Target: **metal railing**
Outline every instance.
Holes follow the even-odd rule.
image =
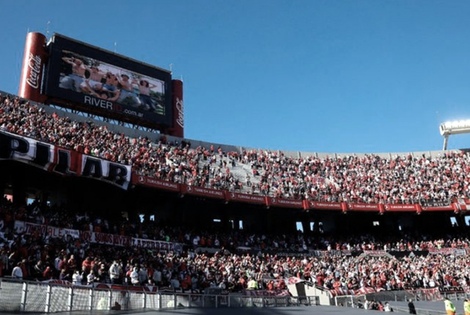
[[[319,305],[318,297],[264,296],[247,296],[240,294],[231,294],[219,295],[182,292],[150,292],[132,287],[122,287],[125,289],[118,290],[85,286],[65,285],[50,283],[38,282],[18,281],[2,278],[0,282],[0,312],[33,312],[46,313],[80,311],[107,310],[152,310],[182,308],[224,308],[247,307],[275,307],[298,306],[303,305],[308,306]]]

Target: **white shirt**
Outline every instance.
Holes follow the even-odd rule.
[[[113,263],[109,269],[110,278],[113,279],[118,279],[120,276],[120,267],[117,263]]]
[[[136,268],[134,268],[130,275],[132,285],[133,284],[139,284],[139,274]]]
[[[83,278],[81,274],[80,276],[80,273],[76,272],[75,274],[74,272],[72,279],[72,283],[77,285],[80,284],[81,284],[82,278]]]
[[[94,279],[95,278],[93,273],[91,271],[87,276],[87,280],[88,284],[89,284],[93,283]]]
[[[23,277],[23,273],[21,267],[17,266],[15,266],[12,271],[12,277],[16,278],[17,279],[22,279]]]

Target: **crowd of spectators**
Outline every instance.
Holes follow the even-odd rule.
[[[38,222],[57,212],[35,203],[21,208],[5,199],[1,202],[0,213],[4,224],[1,229],[0,275],[30,280],[46,281],[53,279],[67,281],[74,284],[110,283],[134,286],[148,285],[175,290],[200,292],[206,288],[214,287],[231,292],[262,289],[269,290],[286,290],[288,279],[292,277],[312,283],[325,289],[350,292],[367,288],[378,290],[396,290],[426,288],[467,287],[470,283],[470,270],[467,252],[470,240],[463,235],[423,235],[415,238],[410,235],[388,235],[386,241],[374,235],[363,235],[341,239],[334,236],[309,236],[299,233],[292,235],[263,235],[246,233],[242,231],[222,232],[194,230],[184,232],[179,228],[162,227],[155,224],[142,229],[143,223],[127,221],[128,228],[125,232],[146,234],[150,231],[158,231],[151,235],[154,239],[184,244],[181,251],[159,251],[136,247],[106,246],[68,237],[54,238],[38,233],[29,234],[17,233],[7,219]],[[75,217],[80,229],[93,229],[100,225],[104,230],[112,221],[108,218],[91,217],[85,214],[67,212],[62,217],[61,222],[67,222],[66,216]],[[414,252],[418,254],[395,256],[386,254],[394,251]],[[460,255],[457,251],[432,251],[432,249],[461,249]],[[354,255],[370,251],[383,254]]]
[[[465,235],[426,236],[400,235],[383,238],[371,235],[326,236],[297,234],[260,235],[239,231],[222,232],[185,230],[181,228],[142,224],[141,222],[92,216],[86,212],[60,211],[52,206],[36,204],[20,207],[3,200],[0,211],[3,226],[1,232],[0,273],[5,276],[42,280],[58,279],[83,284],[95,282],[118,283],[132,285],[151,284],[160,287],[188,290],[199,290],[209,287],[217,287],[232,291],[248,289],[285,289],[288,277],[295,277],[328,289],[343,289],[354,290],[366,287],[388,290],[453,286],[467,286],[470,280],[468,260],[465,255],[445,254],[412,255],[399,258],[390,255],[360,256],[332,253],[374,250],[422,251],[438,248],[452,248],[467,249],[470,242]],[[49,115],[42,108],[14,97],[2,96],[0,100],[0,129],[131,166],[139,174],[174,182],[216,189],[228,189],[287,198],[366,203],[415,203],[425,201],[447,202],[452,199],[468,197],[470,155],[462,151],[444,152],[436,158],[407,154],[388,159],[375,155],[320,158],[314,155],[300,158],[289,157],[278,151],[254,150],[242,150],[238,152],[225,152],[220,148],[199,146],[194,148],[189,142],[169,143],[162,135],[157,142],[145,137],[133,138],[113,132],[104,126],[91,122],[78,122],[57,114]],[[16,219],[77,229],[129,235],[184,244],[184,250],[180,252],[161,252],[144,249],[93,244],[74,239],[54,239],[38,234],[16,234],[12,224]],[[216,248],[215,253],[197,252],[197,247]],[[241,169],[250,169],[249,176],[242,177],[235,171]],[[283,256],[276,254],[283,252],[297,253],[297,255]],[[240,253],[239,247],[257,250]],[[311,254],[315,249],[327,254],[315,255]]]
[[[132,166],[133,170],[139,174],[173,182],[214,189],[220,189],[285,198],[303,199],[332,202],[407,204],[433,202],[448,203],[458,198],[467,198],[470,179],[470,154],[463,151],[447,151],[433,157],[422,154],[399,154],[387,157],[374,154],[321,157],[315,154],[303,157],[291,157],[279,151],[265,150],[245,150],[226,152],[213,146],[202,146],[192,147],[189,141],[168,142],[164,135],[153,141],[147,137],[132,137],[110,131],[107,127],[96,122],[78,122],[61,115],[49,114],[42,108],[14,97],[2,96],[0,100],[0,129],[116,162]]]

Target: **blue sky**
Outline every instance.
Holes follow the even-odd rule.
[[[184,80],[185,134],[187,138],[251,147],[292,151],[336,153],[355,153],[401,152],[441,150],[443,141],[437,128],[443,120],[470,119],[470,1],[398,0],[394,1],[312,0],[224,0],[58,1],[2,0],[0,14],[0,90],[17,93],[25,38],[28,30],[50,35],[55,32],[173,71],[173,77]],[[450,136],[449,149],[470,148],[470,135]]]

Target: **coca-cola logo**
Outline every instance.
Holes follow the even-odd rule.
[[[178,125],[182,128],[184,128],[184,107],[183,100],[179,98],[177,98],[176,101],[177,117],[176,121]]]
[[[28,85],[35,89],[39,89],[40,78],[42,63],[41,57],[38,55],[34,55],[30,52],[28,60],[28,64],[29,72],[26,81]]]

